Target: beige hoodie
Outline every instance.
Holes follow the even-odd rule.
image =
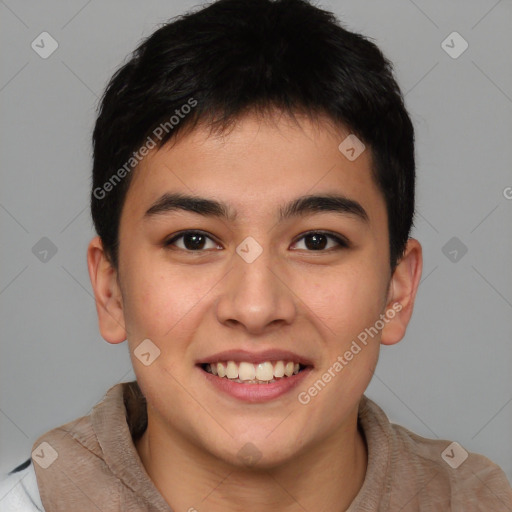
[[[93,408],[90,414],[52,430],[42,436],[35,442],[33,459],[41,499],[46,512],[115,512],[167,512],[172,511],[147,474],[134,445],[134,441],[145,431],[147,421],[145,400],[136,381],[114,385],[107,393],[104,399]],[[359,410],[359,423],[364,433],[368,448],[368,467],[363,485],[347,512],[377,512],[441,511],[464,512],[478,511],[495,512],[512,512],[512,490],[503,471],[484,456],[472,453],[463,461],[466,452],[462,447],[444,440],[432,440],[421,437],[400,426],[391,424],[385,414],[373,401],[363,395]]]

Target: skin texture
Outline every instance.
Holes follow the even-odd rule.
[[[366,444],[357,426],[357,407],[377,364],[380,344],[392,345],[402,339],[411,316],[422,267],[421,245],[410,238],[405,254],[392,276],[389,267],[389,244],[385,200],[370,176],[371,152],[369,147],[352,163],[337,148],[350,132],[321,119],[317,123],[302,117],[298,125],[285,116],[264,117],[248,114],[228,133],[216,136],[201,126],[147,156],[135,171],[121,216],[118,273],[110,265],[98,236],[89,243],[88,267],[95,294],[101,334],[108,343],[120,343],[127,339],[137,380],[148,401],[148,429],[135,446],[146,469],[161,494],[175,510],[243,511],[280,510],[345,510],[363,485],[367,462]],[[246,403],[222,393],[206,381],[196,361],[220,351],[239,348],[253,352],[275,348],[290,350],[313,361],[313,369],[299,388],[266,403]],[[368,224],[351,215],[322,212],[278,222],[278,206],[303,195],[340,193],[359,202],[369,215]],[[144,213],[163,192],[178,192],[225,201],[238,216],[235,222],[179,211],[144,219]],[[309,389],[349,348],[353,340],[397,302],[402,308],[306,406],[297,401],[297,393]],[[163,244],[174,234],[191,228],[208,233],[201,251],[187,250],[183,237],[167,248]],[[351,243],[346,249],[327,237],[325,249],[314,250],[304,234],[326,230],[345,236]],[[132,352],[147,337],[162,351],[150,366],[144,366]],[[264,249],[256,260],[248,264],[234,250],[249,235]],[[260,459],[248,468],[238,452],[248,441],[259,451]]]

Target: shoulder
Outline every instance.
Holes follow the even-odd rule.
[[[21,464],[6,475],[1,475],[0,480],[0,507],[3,512],[45,512],[40,497],[34,468],[31,459],[28,460]]]
[[[130,434],[126,420],[125,400],[124,393],[126,385],[117,384],[110,389],[102,400],[94,406],[90,413],[51,430],[40,436],[33,444],[30,458],[6,475],[0,475],[0,510],[7,512],[14,511],[44,511],[41,498],[45,499],[45,505],[50,507],[47,494],[56,491],[57,496],[60,491],[67,492],[66,483],[54,477],[55,467],[66,468],[69,473],[77,472],[77,477],[82,477],[88,471],[95,477],[105,464],[103,451],[95,429],[101,428],[114,437],[113,444],[117,439],[114,434],[120,430],[127,433],[128,439]],[[89,462],[78,468],[76,463],[77,458]]]
[[[85,452],[91,452],[98,456],[101,455],[101,449],[94,430],[91,414],[88,414],[60,426],[54,428],[44,433],[33,443],[32,450],[33,457],[36,462],[41,462],[40,466],[44,467],[51,464],[52,459],[64,454],[70,449],[75,455],[81,450]]]
[[[394,435],[395,445],[399,456],[405,457],[420,464],[434,467],[443,472],[453,483],[462,478],[468,477],[472,474],[477,474],[483,478],[487,475],[501,474],[509,483],[500,467],[483,455],[467,451],[462,445],[455,441],[425,438],[400,425],[391,423],[390,427]]]
[[[512,489],[505,474],[501,468],[483,455],[467,451],[462,445],[454,441],[424,438],[399,425],[390,424],[394,436],[395,468],[397,477],[413,476],[420,482],[436,493],[443,494],[450,503],[456,502],[468,506],[484,506],[493,510],[508,507],[512,509]],[[480,508],[468,508],[468,510],[480,510]]]
[[[485,456],[467,451],[461,444],[447,440],[425,438],[400,425],[391,423],[384,412],[376,403],[365,397],[362,403],[359,418],[364,428],[369,451],[369,462],[373,467],[377,467],[383,481],[382,491],[391,510],[400,509],[406,502],[413,510],[436,505],[436,510],[460,510],[471,511],[512,509],[512,489],[503,470]]]

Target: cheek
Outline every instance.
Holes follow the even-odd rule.
[[[126,272],[123,300],[126,326],[131,333],[138,338],[148,338],[158,340],[162,343],[187,337],[187,333],[192,330],[209,292],[218,280],[218,276],[214,275],[210,272],[200,272],[198,268],[167,264],[163,262],[152,261],[142,264],[135,265],[136,257],[131,264],[131,271]]]
[[[329,338],[336,338],[340,343],[344,343],[356,336],[365,328],[373,324],[380,314],[385,294],[385,285],[382,276],[367,266],[363,267],[352,266],[337,272],[331,269],[322,279],[318,279],[313,283],[302,282],[300,296],[324,326]]]

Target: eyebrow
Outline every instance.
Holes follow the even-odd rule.
[[[301,196],[282,206],[278,210],[280,222],[294,217],[298,217],[321,212],[331,212],[345,216],[351,216],[365,223],[369,223],[369,217],[366,211],[359,202],[338,194],[328,194],[324,195],[313,195]],[[203,216],[221,218],[233,223],[236,219],[238,214],[225,203],[212,199],[176,193],[165,193],[151,205],[144,215],[144,219],[148,219],[175,211],[183,211],[195,213]]]

